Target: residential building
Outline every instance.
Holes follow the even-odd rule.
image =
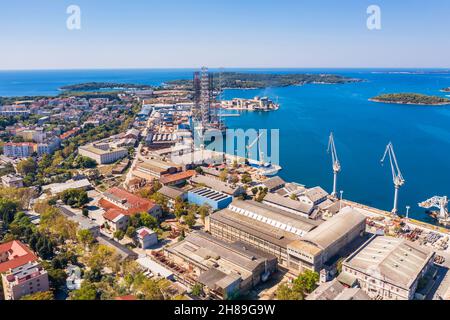
[[[31,111],[24,105],[8,105],[6,106],[0,106],[0,116],[10,117],[21,116],[26,117],[30,115]]]
[[[188,170],[186,171],[180,172],[168,175],[165,175],[160,178],[160,183],[165,186],[181,186],[185,184],[187,180],[191,178],[197,174],[194,170]]]
[[[85,216],[76,214],[70,210],[66,207],[62,206],[57,206],[61,214],[62,214],[68,219],[71,221],[75,222],[77,225],[77,229],[80,230],[89,230],[94,238],[100,235],[100,226],[95,223],[91,220]]]
[[[156,244],[157,244],[158,240],[158,238],[157,233],[150,229],[145,227],[142,227],[136,230],[136,240],[137,242],[139,247],[143,249],[147,249],[151,247]]]
[[[173,209],[175,204],[176,199],[179,198],[183,201],[187,201],[187,192],[181,189],[171,186],[163,186],[159,191],[158,189],[158,193],[162,195],[167,199],[168,203],[168,207],[169,209]]]
[[[90,190],[93,188],[91,183],[90,183],[88,179],[81,179],[79,180],[69,180],[63,183],[56,183],[44,186],[42,188],[44,192],[46,191],[50,192],[51,195],[57,195],[65,191],[70,189],[85,190]]]
[[[0,272],[2,279],[4,294],[4,298],[7,300],[16,300],[21,298],[22,296],[42,291],[49,291],[48,277],[46,272],[40,265],[37,257],[26,245],[19,241],[15,240],[0,245]]]
[[[5,271],[19,267],[27,263],[32,262],[38,260],[37,256],[24,244],[21,241],[15,240],[6,243],[0,244],[0,273],[4,273]]]
[[[34,261],[35,262],[29,262],[18,267],[9,269],[6,273],[2,274],[2,281],[5,300],[19,300],[21,297],[39,292],[44,292],[49,290],[49,285],[48,274],[38,262]]]
[[[200,206],[201,205],[206,204],[210,206],[214,210],[218,210],[226,208],[232,201],[233,199],[232,197],[224,193],[209,188],[202,187],[188,191],[188,202],[196,204]]]
[[[29,157],[32,155],[36,148],[36,144],[35,143],[25,142],[18,143],[8,142],[3,145],[3,152],[5,156],[15,158],[24,158]]]
[[[203,232],[195,232],[188,235],[184,240],[173,245],[165,249],[165,253],[168,259],[190,271],[189,276],[194,278],[197,282],[202,284],[209,293],[214,296],[225,299],[230,299],[247,292],[253,287],[262,281],[266,281],[270,275],[277,269],[277,261],[276,257],[254,248],[248,246],[240,242],[231,243],[215,238],[208,234]]]
[[[129,216],[128,216],[124,214],[120,211],[119,210],[111,209],[104,213],[103,216],[107,225],[110,229],[111,232],[113,233],[120,230],[123,231],[127,230],[129,220]]]
[[[99,201],[99,205],[107,212],[111,210],[122,213],[123,214],[129,216],[139,213],[147,212],[153,216],[159,219],[162,214],[161,207],[154,202],[144,198],[142,198],[117,187],[114,187],[104,192],[102,197]]]
[[[94,143],[89,145],[81,146],[78,150],[80,155],[88,157],[94,160],[99,164],[108,164],[113,163],[127,156],[128,154],[128,150],[120,147],[118,148],[111,147],[109,144],[98,144]]]
[[[390,300],[412,300],[418,287],[419,282],[432,267],[435,253],[430,250],[405,239],[382,236],[375,235],[345,260],[342,264],[342,273],[337,280],[345,280],[345,283],[356,281],[371,298]]]
[[[4,187],[13,188],[22,188],[23,186],[23,179],[21,176],[13,174],[9,174],[1,177],[2,183]]]

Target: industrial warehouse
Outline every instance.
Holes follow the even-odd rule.
[[[365,216],[350,207],[346,207],[342,211],[325,222],[308,219],[255,201],[248,201],[234,200],[228,208],[215,213],[207,219],[206,228],[214,236],[229,241],[241,241],[274,255],[278,258],[279,264],[292,270],[299,271],[306,269],[320,271],[328,260],[335,256],[349,244],[362,237],[365,230]]]
[[[382,297],[387,300],[409,300],[414,298],[420,280],[425,276],[428,271],[432,270],[434,252],[418,246],[407,240],[389,237],[375,235],[358,250],[351,255],[343,262],[342,273],[338,279],[349,285],[356,283],[372,298]]]
[[[203,232],[196,232],[191,234],[184,240],[165,249],[166,256],[176,263],[190,270],[190,276],[195,278],[196,281],[207,287],[211,294],[224,299],[230,298],[246,292],[261,281],[266,281],[270,275],[277,269],[277,260],[275,256],[266,253],[248,246],[240,242],[230,243],[214,238]]]

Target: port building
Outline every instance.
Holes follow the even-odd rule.
[[[413,300],[420,281],[432,267],[434,259],[434,253],[426,248],[419,246],[408,240],[384,236],[375,235],[365,243],[355,252],[346,259],[342,265],[342,272],[338,278],[342,282],[349,284],[355,282],[372,298],[388,300]]]
[[[266,281],[270,275],[277,269],[277,260],[275,256],[269,254],[240,242],[229,243],[225,241],[215,238],[208,234],[203,232],[194,232],[187,236],[184,240],[173,245],[165,249],[165,254],[170,260],[186,269],[191,271],[190,277],[195,279],[195,281],[203,285],[206,290],[212,295],[219,298],[226,299],[235,298],[237,295],[245,293],[253,287],[262,281]]]
[[[338,254],[350,243],[363,236],[365,229],[365,216],[350,208],[347,209],[324,222],[310,219],[255,201],[249,201],[235,200],[226,208],[206,218],[206,229],[215,237],[228,241],[241,241],[276,256],[279,264],[295,272],[307,269],[315,271],[320,271],[328,261]]]
[[[210,206],[214,210],[218,210],[226,208],[232,201],[233,199],[232,197],[222,192],[217,191],[206,187],[199,187],[188,192],[187,198],[188,202],[196,204],[200,206],[201,205],[206,204]]]
[[[344,251],[346,247],[356,240],[362,238],[365,232],[366,224],[366,217],[351,207],[345,207],[338,213],[301,238],[288,244],[287,248],[289,269],[300,270],[308,269],[314,271],[319,271],[326,267],[328,261],[339,255],[339,253]]]

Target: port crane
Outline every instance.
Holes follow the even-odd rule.
[[[386,158],[389,154],[389,157],[391,168],[394,186],[395,188],[394,199],[394,203],[392,213],[394,214],[398,214],[398,192],[401,186],[403,186],[405,182],[398,164],[394,149],[392,142],[389,142],[389,143],[386,148],[385,152],[382,159],[381,160],[381,164],[383,165]]]
[[[420,208],[421,207],[427,209],[434,207],[439,209],[439,213],[438,218],[440,222],[450,222],[450,219],[448,209],[448,197],[446,196],[435,196],[423,202],[418,204]]]
[[[337,153],[334,140],[334,136],[331,132],[329,139],[328,149],[327,152],[330,153],[331,151],[332,159],[332,167],[334,175],[332,196],[336,198],[337,196],[337,176],[338,174],[341,170],[341,166]]]
[[[264,131],[260,133],[257,137],[250,145],[246,146],[247,152],[247,158],[250,159],[251,159],[251,151],[250,151],[253,146],[258,142],[259,142],[259,141],[261,137],[264,133]],[[259,160],[262,161],[261,159]],[[259,156],[261,157],[261,155]]]

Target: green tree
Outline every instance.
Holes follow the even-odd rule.
[[[145,300],[164,300],[164,296],[160,287],[157,281],[152,279],[146,279],[148,278],[144,279],[142,284],[139,286],[139,290],[142,294],[143,295]]]
[[[158,223],[158,219],[151,215],[147,212],[143,212],[145,213],[141,213],[140,218],[141,225],[152,229],[158,228],[159,224]]]
[[[196,221],[195,214],[191,212],[184,216],[184,221],[189,228],[191,228],[195,225]]]
[[[125,234],[122,230],[116,230],[118,231],[114,232],[114,236],[113,234],[114,238],[115,238],[120,241],[121,240],[124,238]]]
[[[184,201],[183,201],[181,197],[177,197],[175,200],[174,209],[174,213],[178,220],[181,217],[186,214],[186,205]]]
[[[223,182],[227,181],[228,177],[228,171],[229,170],[225,169],[221,171],[219,175],[219,179]]]
[[[278,287],[276,292],[276,296],[278,300],[303,300],[303,296],[302,292],[298,292],[294,290],[291,286],[285,283],[283,284],[282,284]]]
[[[72,291],[70,295],[70,299],[73,300],[96,300],[98,295],[97,290],[94,284],[86,280],[82,282],[80,289]]]
[[[62,201],[67,205],[69,205],[73,207],[79,208],[88,203],[89,199],[86,191],[85,190],[73,189],[68,189],[64,191],[63,191],[60,196]]]
[[[302,291],[307,293],[311,293],[313,291],[317,288],[317,284],[319,280],[319,274],[310,270],[306,270],[298,276],[298,278],[294,280],[294,288],[298,291]]]
[[[92,234],[89,230],[79,230],[77,233],[77,237],[80,242],[85,246],[90,246],[95,240]]]
[[[19,300],[54,300],[54,296],[52,292],[50,291],[47,291],[43,292],[39,292],[32,294],[24,296]]]
[[[17,212],[18,208],[18,203],[12,200],[7,199],[3,198],[0,198],[0,216],[5,224],[6,226],[14,220],[14,217]]]
[[[196,283],[192,288],[191,294],[196,297],[200,297],[203,293],[203,285],[199,283]]]
[[[203,222],[205,222],[206,217],[210,214],[211,210],[211,207],[206,204],[202,204],[198,209],[198,213],[200,216]]]
[[[241,182],[245,184],[250,184],[248,183],[252,182],[252,179],[250,175],[251,174],[245,173],[241,176]]]
[[[17,164],[17,168],[18,172],[25,176],[29,175],[30,174],[34,174],[37,168],[37,165],[34,159],[33,158],[29,158],[21,161]]]
[[[126,231],[126,234],[129,238],[133,238],[136,232],[136,228],[132,226],[129,226]]]

